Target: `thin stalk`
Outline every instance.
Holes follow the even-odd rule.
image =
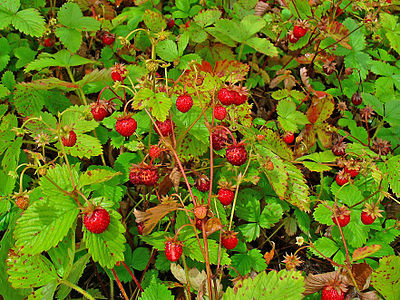
[[[88,299],[93,300],[95,300],[95,298],[93,297],[84,290],[78,286],[73,283],[66,280],[61,280],[60,283],[65,285],[75,290],[80,293]]]
[[[205,228],[205,222],[202,222],[202,226],[203,238],[205,254],[204,256],[206,264],[207,281],[208,285],[209,295],[209,299],[212,300],[213,298],[211,279],[211,271],[209,257],[208,247],[208,243],[207,236]]]
[[[183,254],[181,255],[184,267],[185,275],[187,284],[186,285],[185,293],[188,300],[192,299],[191,298],[190,287],[190,280],[189,271],[186,262],[185,255]]]
[[[121,292],[123,295],[125,300],[129,300],[129,297],[128,297],[122,284],[118,277],[116,272],[114,268],[112,269],[111,270],[116,280]]]
[[[143,289],[133,273],[130,269],[126,264],[124,261],[121,262],[125,268],[131,276],[134,281],[139,289],[140,289],[141,292],[143,292]]]
[[[77,90],[79,91],[75,93],[78,95],[78,96],[82,101],[84,105],[87,105],[87,101],[85,97],[84,93],[81,87],[80,86]],[[70,67],[67,66],[66,69],[72,83],[76,84],[76,83],[71,70]]]

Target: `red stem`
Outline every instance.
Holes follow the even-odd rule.
[[[129,300],[129,298],[126,293],[122,284],[118,277],[116,272],[114,268],[111,269],[111,270],[114,276],[121,291],[125,299],[125,300]]]
[[[127,271],[128,271],[132,278],[135,282],[138,288],[143,292],[143,289],[133,273],[130,269],[123,260],[122,262],[121,260],[121,262]]]

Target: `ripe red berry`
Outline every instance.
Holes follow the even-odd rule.
[[[345,294],[345,293],[341,291],[337,291],[334,287],[329,285],[324,287],[322,293],[321,300],[344,300]]]
[[[144,224],[145,223],[141,222],[137,224],[137,229],[139,234],[141,235],[143,234]]]
[[[49,47],[49,48],[53,47],[55,43],[55,39],[48,37],[49,38],[45,38],[43,42],[43,44],[45,47]]]
[[[68,136],[64,136],[61,138],[62,140],[63,145],[66,147],[71,147],[75,145],[77,140],[77,136],[75,132],[71,130],[68,134]]]
[[[227,111],[226,108],[220,105],[218,105],[214,107],[214,114],[215,118],[219,120],[223,120],[226,116],[227,115]]]
[[[210,181],[208,177],[204,175],[202,175],[197,179],[195,183],[195,187],[200,191],[203,192],[205,192],[209,191],[210,185]]]
[[[105,45],[110,45],[114,43],[115,39],[115,35],[108,32],[107,32],[103,34],[102,41]]]
[[[126,78],[127,70],[124,64],[120,64],[116,63],[113,67],[111,71],[111,77],[114,82],[118,81],[123,82],[124,79]]]
[[[16,198],[15,201],[17,207],[23,210],[26,210],[28,208],[29,204],[29,196],[27,196],[21,195]]]
[[[204,220],[196,218],[195,221],[195,225],[198,230],[202,230],[202,221]],[[206,221],[205,219],[204,221]]]
[[[108,212],[104,209],[103,208],[100,208],[96,209],[92,212],[85,213],[83,222],[87,230],[93,233],[98,234],[102,233],[103,232],[108,228],[110,221],[110,216]]]
[[[294,34],[289,34],[289,38],[288,38],[290,43],[297,43],[298,40],[300,40],[293,35]]]
[[[293,27],[293,33],[294,37],[298,38],[298,39],[302,37],[307,33],[308,29],[297,25]]]
[[[224,148],[225,147],[228,140],[227,133],[225,130],[221,129],[216,129],[216,130],[212,132],[212,141],[213,145],[212,145],[214,150],[220,150]]]
[[[93,116],[94,120],[98,121],[102,121],[102,120],[110,115],[108,111],[105,109],[101,107],[92,107],[91,110],[91,112]]]
[[[237,92],[234,98],[234,103],[235,105],[239,105],[244,104],[247,100],[247,95],[241,95],[238,93]]]
[[[358,92],[357,92],[353,94],[351,98],[351,100],[353,104],[353,105],[357,106],[361,104],[363,100],[361,94]]]
[[[349,180],[350,175],[344,172],[344,170],[342,170],[338,172],[336,176],[336,181],[339,186],[342,186],[348,182]]]
[[[336,214],[337,220],[337,222],[334,213],[332,216],[332,220],[334,223],[335,224],[341,227],[345,227],[350,221],[350,217],[351,218],[349,209],[345,206],[343,205],[344,206],[334,208]]]
[[[193,100],[191,96],[186,94],[178,97],[176,101],[176,106],[179,111],[183,113],[185,113],[189,111],[192,108],[193,104]]]
[[[341,156],[345,155],[345,151],[347,144],[348,143],[342,142],[340,143],[338,143],[332,147],[332,150],[333,154],[337,156]]]
[[[235,95],[234,92],[231,91],[225,88],[222,88],[218,93],[218,98],[223,105],[229,105],[234,103],[234,99]]]
[[[130,168],[129,179],[133,185],[139,185],[143,183],[141,177],[141,168],[135,165],[134,165]]]
[[[156,184],[159,178],[158,172],[156,168],[154,167],[149,166],[141,168],[140,177],[141,182],[145,185],[148,186],[152,186]]]
[[[344,172],[348,174],[353,178],[354,178],[359,174],[360,168],[359,166],[347,166],[347,164],[344,168]]]
[[[181,241],[177,241],[171,238],[169,240],[168,238],[165,244],[165,254],[168,260],[172,262],[178,261],[182,254],[183,250],[183,244]]]
[[[135,119],[130,116],[123,116],[118,119],[115,126],[117,132],[123,136],[125,137],[129,137],[136,131],[137,127],[137,123]]]
[[[362,211],[361,216],[361,220],[363,224],[367,225],[371,225],[376,219],[376,217],[372,215],[365,211]]]
[[[161,155],[162,149],[156,145],[152,145],[150,148],[149,152],[149,156],[154,159],[159,157]]]
[[[235,193],[232,190],[224,188],[220,188],[218,192],[218,198],[221,203],[222,204],[226,206],[227,205],[231,204],[234,199],[234,197]]]
[[[231,165],[239,166],[243,164],[247,161],[247,151],[244,146],[240,144],[235,144],[237,145],[230,145],[226,150],[226,158]]]
[[[227,249],[234,249],[237,245],[238,244],[237,233],[236,233],[232,231],[225,231],[222,235],[222,245]]]
[[[170,29],[174,27],[175,26],[175,22],[174,19],[170,18],[167,22],[167,27]]]
[[[291,132],[286,132],[283,137],[283,141],[287,144],[289,144],[293,143],[294,139],[294,134]]]
[[[172,133],[174,125],[174,123],[169,119],[168,119],[163,122],[156,120],[156,124],[160,131],[159,132],[155,125],[154,127],[155,131],[160,135],[164,136],[168,136]]]
[[[185,28],[189,28],[191,22],[189,21],[188,20],[185,24]]]

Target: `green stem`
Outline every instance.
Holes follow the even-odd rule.
[[[78,87],[78,92],[75,92],[82,101],[84,105],[87,105],[87,101],[85,97],[84,93],[81,87]],[[70,67],[67,66],[66,69],[72,83],[76,84],[71,70]]]
[[[238,59],[239,62],[240,60],[243,52],[244,44],[245,43],[242,43],[239,50],[238,56],[237,60]]]
[[[62,280],[59,282],[75,290],[80,293],[88,299],[93,300],[95,300],[95,298],[93,297],[84,290],[78,286],[73,283],[66,280]]]

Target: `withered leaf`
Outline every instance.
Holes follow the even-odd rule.
[[[364,293],[360,293],[360,299],[363,300],[378,300],[380,299],[375,291],[371,291]]]
[[[173,182],[171,180],[170,176],[165,176],[161,182],[159,186],[158,192],[161,196],[166,195],[167,195],[171,188],[172,188],[173,184]]]
[[[345,274],[342,273],[338,275],[336,270],[335,272],[330,272],[316,275],[310,274],[306,277],[305,282],[305,288],[304,295],[308,295],[319,292],[320,291],[328,284],[332,282],[336,279],[338,281],[339,281],[346,286],[350,286],[350,282]]]
[[[177,193],[179,187],[180,181],[182,175],[178,168],[176,167],[174,168],[173,168],[169,176],[170,179]]]
[[[322,122],[328,119],[331,115],[334,109],[334,101],[332,96],[328,94],[327,96],[322,98],[314,97],[313,96],[312,102],[307,112],[307,116],[308,120],[312,123]]]
[[[151,232],[160,220],[168,214],[178,209],[181,205],[174,201],[167,203],[163,203],[149,209],[144,212],[136,209],[134,211],[135,218],[137,223],[143,222],[143,235],[147,235],[151,233]]]
[[[207,236],[208,236],[217,231],[221,229],[222,228],[222,224],[220,220],[217,218],[212,218],[208,220],[207,221],[205,224],[205,228]]]
[[[265,261],[267,265],[268,265],[274,256],[275,244],[274,242],[270,242],[272,243],[272,250],[268,252],[265,253],[264,256]]]
[[[352,261],[356,261],[367,257],[376,252],[380,250],[382,246],[380,245],[369,245],[371,246],[367,246],[354,250],[352,258]]]
[[[358,287],[361,291],[366,289],[369,287],[371,275],[372,273],[372,268],[366,263],[361,263],[357,264],[353,264],[352,267],[352,272]]]

